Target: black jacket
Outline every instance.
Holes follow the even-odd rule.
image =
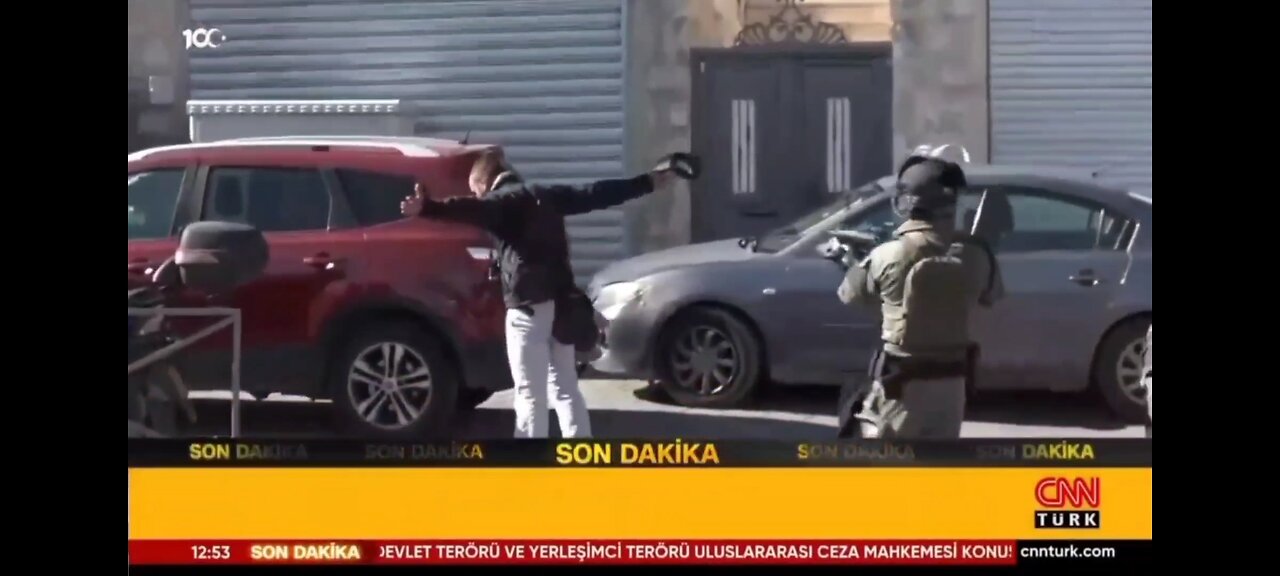
[[[519,185],[496,190],[482,197],[459,197],[438,201],[426,200],[422,210],[423,216],[468,223],[484,228],[496,238],[505,303],[510,309],[553,300],[575,285],[569,258],[568,241],[564,217],[614,206],[653,191],[652,180],[646,175],[624,180],[604,180],[584,187]]]

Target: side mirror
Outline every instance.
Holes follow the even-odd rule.
[[[152,276],[152,284],[161,289],[166,289],[176,287],[182,283],[181,271],[174,257],[170,257],[157,267]]]
[[[174,260],[181,272],[183,283],[196,290],[214,293],[231,290],[256,278],[264,272],[268,261],[268,246],[262,233],[254,227],[245,224],[226,222],[198,222],[190,225],[183,232]]]

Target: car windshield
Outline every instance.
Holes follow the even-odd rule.
[[[885,190],[878,179],[853,190],[842,194],[838,199],[802,216],[788,224],[773,230],[761,236],[754,242],[756,251],[763,252],[775,252],[788,246],[800,238],[810,233],[817,226],[838,214],[846,212],[864,200]]]

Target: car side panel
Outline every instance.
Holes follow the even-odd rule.
[[[662,346],[662,330],[681,311],[695,305],[705,305],[726,307],[746,314],[754,325],[758,323],[759,299],[751,297],[760,276],[741,262],[690,266],[669,270],[633,280],[644,284],[644,295],[625,308],[619,316],[609,324],[606,334],[605,355],[594,366],[607,373],[647,379],[655,375],[656,357]]]
[[[484,376],[467,377],[468,385],[496,389],[509,388],[510,378],[506,373],[504,324],[505,312],[499,281],[489,278],[489,260],[476,259],[469,251],[492,247],[487,234],[469,226],[418,219],[394,222],[365,229],[366,263],[372,268],[358,300],[385,301],[395,299],[413,302],[425,312],[447,324],[453,341],[448,343],[461,358],[482,358],[488,367],[498,361],[502,370],[483,371]],[[464,362],[464,369],[471,369],[468,362]]]
[[[295,232],[266,234],[270,251],[267,268],[263,275],[218,302],[239,308],[242,314],[242,387],[251,392],[277,392],[323,397],[321,364],[324,355],[317,337],[318,325],[345,301],[358,300],[362,291],[361,285],[369,275],[362,234],[347,232]],[[229,375],[231,333],[223,332],[214,336],[183,364],[193,387],[199,389],[225,389]],[[321,260],[309,260],[321,254],[333,265],[325,268]]]
[[[1135,250],[1131,252],[1130,265],[1122,280],[1112,307],[1119,313],[1148,312],[1152,311],[1152,252],[1148,250]]]
[[[877,310],[846,305],[838,299],[837,290],[845,273],[839,264],[816,257],[779,258],[782,268],[781,273],[774,275],[770,287],[775,292],[767,298],[761,321],[776,352],[771,353],[771,374],[774,380],[785,383],[824,384],[840,384],[849,378],[859,378],[865,375],[870,356],[879,345],[880,322]]]
[[[245,390],[322,396],[326,330],[345,312],[395,298],[427,311],[457,337],[450,345],[469,364],[468,358],[481,357],[487,367],[506,354],[502,347],[502,305],[499,291],[468,255],[464,247],[483,244],[488,238],[476,230],[452,230],[454,249],[445,249],[435,243],[450,241],[441,235],[422,234],[419,222],[395,223],[364,229],[341,225],[352,220],[335,216],[333,230],[266,234],[272,255],[265,276],[216,302],[200,301],[197,305],[216,304],[240,306],[244,313],[242,383]],[[265,152],[261,149],[209,148],[180,154],[166,153],[130,163],[130,172],[160,168],[203,165],[184,188],[175,229],[199,218],[208,166],[327,168],[345,167],[408,175],[425,184],[430,195],[440,197],[465,193],[465,163],[460,159],[409,160],[380,152],[348,151],[321,153],[302,149]],[[199,345],[181,358],[181,367],[193,389],[226,389],[229,376],[231,334],[224,332]],[[164,259],[176,248],[177,238],[130,244],[130,259]],[[510,386],[504,363],[497,376],[482,378],[492,386]],[[381,242],[383,230],[410,230],[400,242]],[[345,207],[341,197],[334,197],[335,207]],[[130,286],[142,280],[130,273]],[[334,267],[323,266],[324,258],[332,259]]]
[[[670,320],[683,310],[696,305],[720,306],[740,312],[760,331],[771,376],[805,383],[814,381],[795,377],[815,373],[804,344],[792,341],[799,320],[776,295],[782,292],[777,280],[785,276],[788,259],[779,257],[736,262],[692,266],[662,272],[639,280],[647,287],[640,302],[630,307],[609,328],[608,351],[600,366],[609,373],[624,373],[643,378],[651,376],[661,344],[661,333]],[[839,381],[838,371],[823,368],[832,384]]]

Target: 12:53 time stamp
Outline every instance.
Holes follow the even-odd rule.
[[[192,560],[227,560],[231,558],[231,550],[229,545],[191,545]]]

